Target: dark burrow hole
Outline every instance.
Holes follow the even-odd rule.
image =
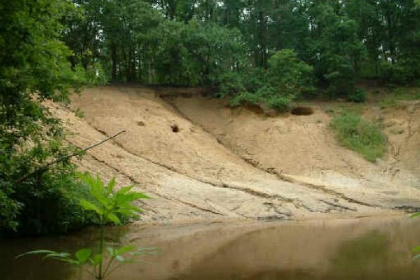
[[[296,107],[292,109],[291,113],[294,115],[301,116],[312,115],[314,112],[313,108],[309,107]]]
[[[172,125],[171,126],[172,132],[177,133],[181,130],[179,128],[178,125],[174,124]]]

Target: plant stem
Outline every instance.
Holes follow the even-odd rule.
[[[111,258],[107,265],[107,266],[103,274],[104,274],[104,277],[106,277],[107,273],[109,270],[115,258],[111,256]]]
[[[100,253],[101,259],[101,260],[99,264],[98,275],[98,280],[102,280],[103,278],[102,268],[103,264],[103,257],[104,237],[104,232],[105,228],[104,217],[101,217],[100,234],[99,255]]]

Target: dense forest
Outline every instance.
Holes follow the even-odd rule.
[[[420,9],[416,8],[414,0],[357,0],[327,1],[267,0],[263,1],[243,0],[177,0],[147,1],[131,0],[115,1],[91,0],[87,1],[74,1],[79,9],[75,13],[67,15],[64,19],[63,39],[74,53],[71,59],[73,67],[80,64],[94,76],[100,72],[105,81],[135,82],[146,84],[161,84],[190,86],[205,85],[220,86],[230,93],[246,90],[252,92],[262,84],[267,85],[273,74],[277,80],[282,71],[288,72],[289,80],[304,77],[313,79],[314,84],[329,88],[333,95],[354,94],[354,81],[359,78],[380,79],[394,83],[412,82],[420,77],[418,65],[420,58]],[[289,69],[281,69],[295,66],[295,74],[291,74]]]
[[[359,79],[373,79],[390,84],[415,84],[420,78],[420,5],[417,0],[263,0],[40,0],[36,1],[14,0],[0,4],[0,232],[39,233],[68,230],[92,222],[93,218],[78,207],[74,192],[83,193],[74,176],[75,167],[67,156],[74,153],[75,148],[66,144],[60,121],[54,118],[42,102],[46,100],[68,102],[68,88],[84,84],[129,83],[180,86],[210,86],[217,96],[231,96],[231,105],[239,105],[243,102],[253,103],[284,111],[296,97],[339,97],[358,102],[365,100],[364,92],[356,87]]]

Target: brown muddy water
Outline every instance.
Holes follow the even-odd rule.
[[[146,227],[134,225],[118,230],[112,230],[108,237],[109,241],[158,248],[159,252],[155,255],[143,257],[136,263],[124,265],[111,276],[110,280],[170,279],[193,280],[237,280],[241,279],[254,280],[289,279],[298,280],[311,279],[358,279],[381,280],[392,279],[399,280],[420,278],[420,263],[412,260],[411,248],[420,244],[420,219],[411,219],[406,215],[386,218],[336,219],[298,222],[244,223],[229,224],[223,223]],[[0,279],[9,280],[86,280],[90,277],[67,265],[51,260],[43,261],[33,256],[17,259],[13,257],[29,250],[46,248],[56,250],[73,251],[81,247],[93,245],[98,233],[94,230],[88,230],[79,234],[50,238],[32,238],[0,241]]]

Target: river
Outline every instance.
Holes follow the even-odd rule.
[[[420,219],[411,219],[406,214],[404,216],[317,220],[292,222],[236,223],[217,223],[153,226],[143,226],[136,224],[117,229],[112,227],[108,232],[108,241],[157,248],[157,253],[139,258],[137,262],[124,265],[110,276],[109,280],[169,279],[192,280],[265,280],[278,279],[301,280],[309,279],[344,280],[349,279],[394,280],[416,279],[420,277],[420,261],[412,261],[411,248],[420,244]],[[89,280],[89,275],[68,265],[52,260],[43,261],[40,257],[32,256],[15,259],[16,256],[26,251],[37,249],[50,249],[62,251],[74,251],[82,247],[94,246],[97,235],[96,229],[89,229],[76,234],[56,237],[0,240],[0,279],[9,280]]]

